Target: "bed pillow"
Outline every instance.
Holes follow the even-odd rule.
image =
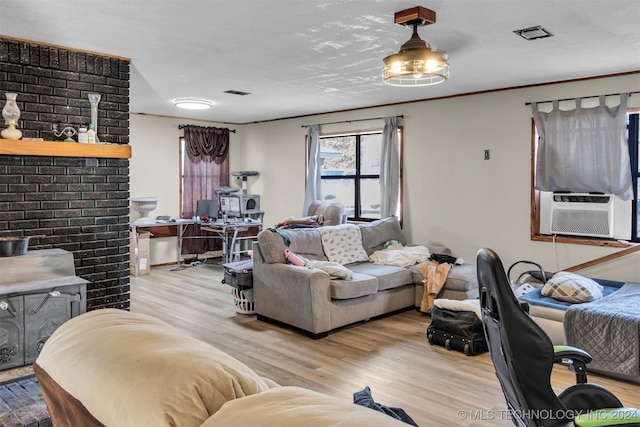
[[[362,244],[362,235],[358,226],[351,224],[341,224],[343,225],[321,227],[317,229],[321,235],[322,244],[325,254],[329,261],[336,262],[343,265],[357,262],[368,261],[368,256]]]
[[[588,302],[602,298],[603,287],[592,279],[572,273],[560,271],[554,274],[552,278],[544,285],[541,291],[541,295],[564,301],[574,303],[579,303]]]

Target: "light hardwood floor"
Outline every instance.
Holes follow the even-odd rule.
[[[131,277],[131,311],[152,315],[236,357],[261,375],[271,378],[280,384],[305,387],[351,401],[353,393],[369,386],[376,401],[382,404],[403,408],[420,426],[513,426],[506,410],[506,406],[488,354],[468,357],[461,353],[429,345],[426,339],[426,331],[430,318],[413,310],[387,317],[357,324],[340,330],[323,339],[313,340],[296,331],[257,320],[254,315],[236,313],[230,286],[222,284],[222,266],[207,263],[172,272],[173,266],[152,268],[149,276]],[[611,390],[628,406],[640,407],[640,386],[590,374],[590,382],[595,382]],[[572,384],[576,378],[566,367],[556,367],[553,376],[553,386],[558,391]]]

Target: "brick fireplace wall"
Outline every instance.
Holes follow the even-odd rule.
[[[31,239],[29,250],[59,248],[73,252],[77,275],[90,281],[87,287],[87,310],[111,307],[129,309],[129,159],[14,155],[0,155],[0,236],[45,236]],[[103,143],[129,144],[129,60],[0,37],[0,106],[4,105],[4,92],[15,92],[21,113],[19,126],[25,137],[60,140],[52,134],[52,125],[79,127],[90,122],[89,93],[101,93],[101,100],[98,107],[98,136]]]

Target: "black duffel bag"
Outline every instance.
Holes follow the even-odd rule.
[[[448,350],[462,351],[465,355],[470,356],[488,351],[482,322],[473,311],[456,311],[440,308],[436,306],[431,309],[431,323],[427,330],[427,338],[430,344],[443,346]]]

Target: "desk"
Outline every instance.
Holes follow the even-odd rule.
[[[134,276],[139,277],[138,265],[139,257],[137,233],[139,229],[154,233],[153,228],[160,230],[172,227],[176,227],[176,233],[163,233],[160,237],[177,236],[177,264],[180,265],[182,261],[182,243],[183,239],[220,239],[223,243],[223,258],[224,262],[231,262],[235,257],[239,257],[243,253],[248,253],[250,249],[245,249],[239,248],[237,251],[235,247],[249,240],[255,240],[262,227],[261,223],[232,222],[224,223],[213,222],[209,223],[203,222],[195,222],[191,220],[180,220],[175,222],[149,223],[130,223],[129,227],[133,237],[135,266],[134,267]],[[199,224],[201,230],[206,231],[213,234],[198,236],[183,236],[188,225]]]
[[[240,257],[243,253],[245,254],[249,253],[250,249],[242,248],[243,244],[249,241],[255,241],[259,232],[262,230],[262,223],[257,223],[235,222],[220,223],[203,224],[201,226],[201,230],[214,233],[214,235],[223,240],[223,257],[226,263],[231,262],[235,259]]]

